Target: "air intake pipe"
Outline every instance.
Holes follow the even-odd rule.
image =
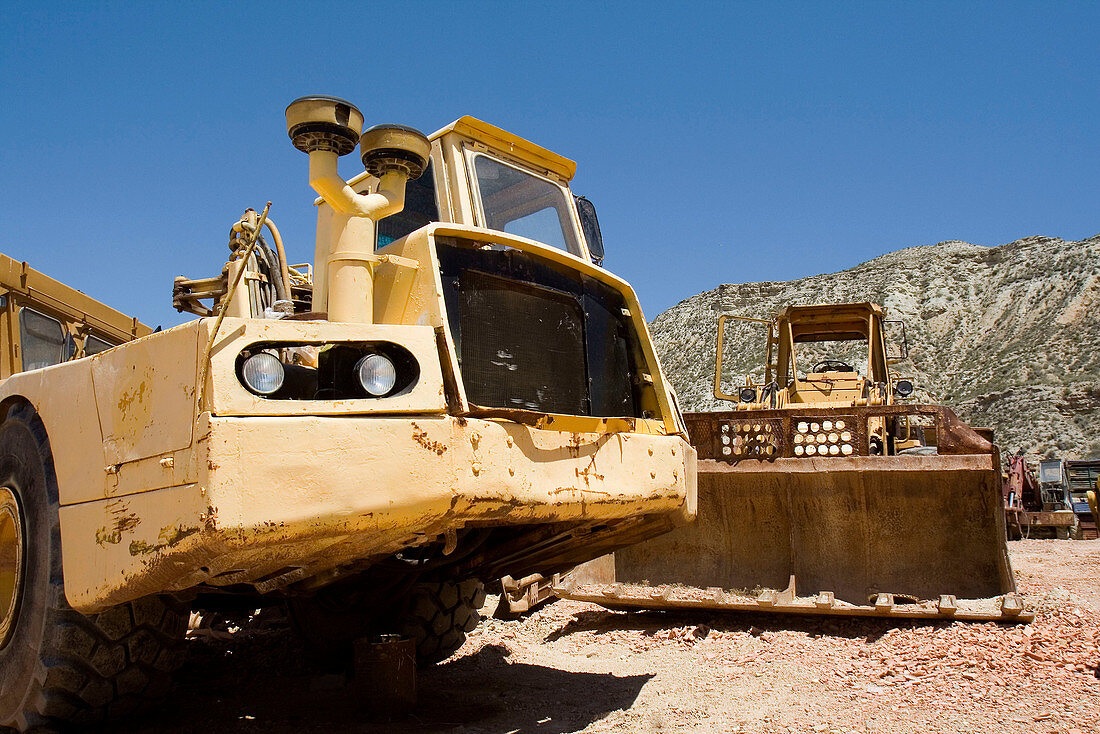
[[[309,155],[309,183],[333,211],[319,213],[313,297],[313,312],[326,312],[329,321],[364,323],[373,322],[373,274],[378,258],[374,253],[377,221],[403,210],[407,180],[419,178],[427,165],[431,145],[423,134],[412,128],[396,125],[378,125],[360,133],[364,117],[354,105],[335,97],[311,96],[297,99],[286,109],[287,131],[294,146]],[[355,149],[357,141],[366,171],[379,180],[376,193],[358,194],[338,175],[337,160]],[[322,219],[328,215],[332,220],[322,227]]]

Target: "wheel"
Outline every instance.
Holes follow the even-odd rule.
[[[182,663],[187,611],[166,598],[148,597],[88,617],[71,609],[65,599],[59,523],[57,487],[49,441],[39,416],[27,404],[10,408],[0,429],[0,728],[9,727],[19,732],[53,730],[67,723],[90,723],[138,709],[166,693],[172,672]]]
[[[418,665],[425,666],[439,662],[449,657],[465,643],[466,633],[473,631],[480,621],[479,609],[485,604],[484,586],[478,579],[469,579],[461,582],[447,580],[436,582],[422,582],[415,585],[409,595],[399,625],[400,632],[416,641]]]

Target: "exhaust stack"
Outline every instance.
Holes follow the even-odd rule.
[[[319,211],[313,310],[326,312],[329,321],[367,323],[373,322],[373,270],[379,258],[374,253],[376,221],[403,210],[406,182],[420,177],[427,165],[431,145],[425,136],[413,128],[397,125],[378,125],[360,133],[364,118],[355,106],[339,98],[324,96],[310,96],[297,99],[286,109],[287,129],[293,145],[309,155],[309,183],[332,210],[332,214]],[[357,194],[337,173],[338,158],[354,150],[357,142],[360,148],[363,163],[368,173],[380,180],[373,194]],[[323,217],[331,218],[325,227]]]

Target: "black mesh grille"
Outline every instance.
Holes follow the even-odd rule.
[[[462,353],[462,372],[469,400],[478,405],[543,411],[567,414],[587,413],[586,375],[583,313],[575,300],[552,291],[468,270],[460,276]]]
[[[632,343],[634,337],[620,294],[597,281],[518,251],[438,243],[438,250],[449,322],[458,353],[462,378],[469,401],[477,406],[576,415],[637,417]]]

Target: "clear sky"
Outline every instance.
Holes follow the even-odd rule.
[[[312,259],[314,218],[305,157],[287,141],[283,111],[289,100],[308,93],[332,93],[355,102],[370,123],[399,122],[431,132],[464,114],[478,116],[578,161],[574,188],[597,205],[611,269],[634,284],[650,317],[683,299],[724,282],[780,280],[837,270],[900,248],[954,238],[991,246],[1038,233],[1077,240],[1100,232],[1100,6],[1087,3],[806,3],[593,3],[369,2],[338,4],[269,1],[261,3],[5,3],[0,18],[0,250],[156,326],[184,321],[169,305],[173,276],[215,276],[225,260],[228,229],[248,205],[258,209],[269,199],[293,261]],[[357,155],[346,157],[341,170],[348,177],[359,172]]]

